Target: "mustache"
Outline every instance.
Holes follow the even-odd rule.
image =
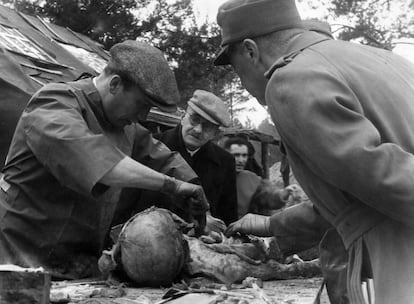
[[[189,132],[189,136],[190,135],[195,138],[198,139],[203,139],[203,134],[201,133]]]

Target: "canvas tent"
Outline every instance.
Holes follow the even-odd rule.
[[[75,79],[84,72],[94,75],[101,71],[109,57],[107,52],[97,43],[86,36],[74,32],[69,29],[49,23],[39,17],[26,15],[4,6],[0,6],[0,163],[3,165],[12,136],[19,117],[31,95],[43,85],[50,82],[69,81]]]

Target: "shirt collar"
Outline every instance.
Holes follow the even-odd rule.
[[[70,83],[75,87],[81,90],[86,97],[88,103],[95,115],[100,125],[104,128],[110,129],[114,127],[112,125],[109,121],[106,116],[103,108],[102,101],[101,97],[94,83],[95,83],[94,78],[86,78]]]
[[[192,157],[196,157],[199,159],[203,159],[206,161],[210,161],[218,165],[220,165],[220,160],[219,162],[220,157],[217,154],[213,146],[214,144],[210,141],[209,141],[202,146],[196,150],[191,152],[186,148],[183,137],[182,136],[182,125],[180,124],[176,127],[175,131],[178,132],[178,147],[179,145],[181,151],[185,150],[185,152],[189,154],[188,155]],[[201,152],[199,153],[197,155],[197,152]]]
[[[192,157],[201,149],[199,148],[195,149],[197,150],[190,151],[190,150],[186,148],[187,151],[190,155]]]

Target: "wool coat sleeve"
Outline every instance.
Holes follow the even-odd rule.
[[[276,239],[282,253],[286,256],[311,248],[319,243],[327,230],[332,227],[329,223],[320,216],[315,210],[312,203],[309,200],[282,210],[276,213],[270,217],[270,230],[272,234]]]
[[[350,85],[348,80],[333,63],[320,59],[319,63],[306,65],[304,60],[297,64],[293,62],[283,69],[274,73],[267,87],[266,100],[268,100],[270,112],[282,139],[290,151],[317,177],[333,187],[397,221],[413,226],[414,204],[414,155],[398,144],[383,139],[387,136],[392,137],[393,132],[407,132],[413,126],[406,126],[401,130],[396,130],[387,114],[381,114],[377,105],[379,100],[372,100],[374,95],[363,94],[364,90],[357,93]],[[412,130],[405,140],[413,140]],[[374,92],[375,88],[367,87],[365,92]],[[367,112],[372,113],[371,118],[367,118]],[[387,104],[382,99],[379,104]],[[357,79],[353,82],[363,81]]]

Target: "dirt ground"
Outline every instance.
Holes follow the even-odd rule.
[[[88,284],[77,284],[69,283],[69,285],[62,282],[57,285],[53,284],[51,295],[51,304],[56,303],[109,304],[156,304],[162,300],[162,296],[166,293],[168,289],[154,288],[122,288],[122,290],[106,287],[102,285]],[[267,281],[263,282],[262,292],[275,304],[313,304],[314,301],[322,282],[322,278],[316,276],[315,278],[283,280]],[[247,289],[241,289],[242,285],[233,285],[229,292],[241,294],[246,294]],[[322,293],[321,304],[330,304],[325,291]],[[63,287],[68,293],[62,298]]]
[[[274,301],[274,304],[312,304],[321,285],[322,279],[318,277],[316,278],[269,281],[263,282],[263,290],[268,297]],[[161,300],[162,295],[167,291],[162,289],[148,288],[132,288],[127,290],[127,296],[131,298],[137,298],[140,296],[146,296],[153,304],[160,300]],[[326,294],[326,290],[323,291],[321,300],[321,304],[330,304]],[[237,285],[232,287],[238,287]],[[237,292],[237,289],[233,290]]]
[[[269,297],[275,301],[275,303],[298,304],[311,304],[315,299],[317,293],[320,287],[322,282],[322,278],[312,278],[308,279],[300,279],[277,281],[272,281],[264,282],[264,290]],[[326,290],[322,292],[321,304],[330,304],[326,294]]]

